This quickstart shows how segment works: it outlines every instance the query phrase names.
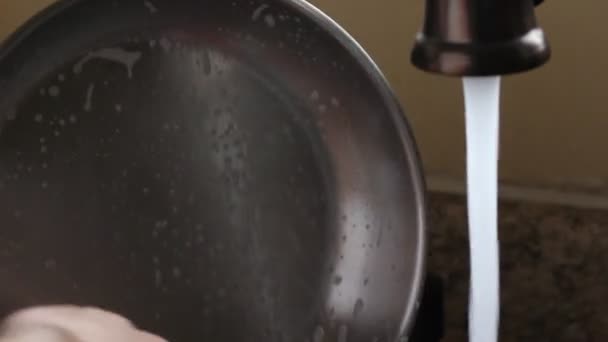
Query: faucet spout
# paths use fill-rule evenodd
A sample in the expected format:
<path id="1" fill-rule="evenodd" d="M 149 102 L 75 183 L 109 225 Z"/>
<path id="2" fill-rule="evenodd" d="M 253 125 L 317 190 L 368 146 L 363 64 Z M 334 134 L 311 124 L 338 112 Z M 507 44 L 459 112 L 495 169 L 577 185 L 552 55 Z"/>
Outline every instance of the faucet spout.
<path id="1" fill-rule="evenodd" d="M 543 65 L 550 58 L 550 47 L 542 29 L 538 26 L 534 12 L 535 8 L 542 0 L 426 0 L 425 18 L 421 31 L 417 34 L 411 57 L 412 63 L 421 70 L 452 76 L 478 76 L 501 75 L 526 71 Z"/>

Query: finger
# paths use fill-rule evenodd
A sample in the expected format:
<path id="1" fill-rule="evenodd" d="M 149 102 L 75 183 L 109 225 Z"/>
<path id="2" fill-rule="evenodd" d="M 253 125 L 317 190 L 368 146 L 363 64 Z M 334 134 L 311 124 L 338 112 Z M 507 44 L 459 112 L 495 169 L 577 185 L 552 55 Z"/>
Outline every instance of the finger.
<path id="1" fill-rule="evenodd" d="M 156 335 L 142 330 L 137 330 L 135 333 L 135 337 L 134 342 L 166 342 L 168 341 L 164 339 L 159 336 Z"/>
<path id="2" fill-rule="evenodd" d="M 74 336 L 84 341 L 91 340 L 97 340 L 103 337 L 114 337 L 111 339 L 119 339 L 121 335 L 130 335 L 131 331 L 135 331 L 134 327 L 130 321 L 119 315 L 105 311 L 101 309 L 90 307 L 85 308 L 73 306 L 61 306 L 38 307 L 22 310 L 10 316 L 4 325 L 9 329 L 27 330 L 35 326 L 42 325 L 64 330 L 69 332 Z"/>
<path id="3" fill-rule="evenodd" d="M 39 307 L 21 310 L 10 316 L 5 322 L 7 328 L 13 331 L 19 331 L 22 336 L 29 336 L 41 327 L 52 329 L 65 333 L 68 337 L 64 336 L 60 341 L 73 341 L 102 342 L 112 341 L 117 342 L 167 342 L 159 336 L 136 329 L 130 321 L 119 315 L 98 308 L 61 305 L 62 306 Z M 36 339 L 39 341 L 47 339 Z M 20 340 L 16 342 L 26 342 Z"/>
<path id="4" fill-rule="evenodd" d="M 0 342 L 38 342 L 42 341 L 47 342 L 82 342 L 69 332 L 58 327 L 36 324 L 31 325 L 24 325 L 16 327 L 14 325 L 11 329 L 3 331 L 0 335 Z"/>
<path id="5" fill-rule="evenodd" d="M 77 307 L 75 306 L 63 305 L 54 306 L 38 307 L 22 309 L 8 316 L 4 321 L 4 326 L 10 326 L 26 324 L 49 324 L 54 319 L 58 317 L 68 318 L 77 317 Z"/>
<path id="6" fill-rule="evenodd" d="M 84 317 L 88 319 L 94 319 L 101 322 L 105 324 L 112 325 L 118 327 L 134 327 L 132 322 L 126 318 L 118 314 L 111 312 L 95 307 L 83 307 L 81 312 Z"/>

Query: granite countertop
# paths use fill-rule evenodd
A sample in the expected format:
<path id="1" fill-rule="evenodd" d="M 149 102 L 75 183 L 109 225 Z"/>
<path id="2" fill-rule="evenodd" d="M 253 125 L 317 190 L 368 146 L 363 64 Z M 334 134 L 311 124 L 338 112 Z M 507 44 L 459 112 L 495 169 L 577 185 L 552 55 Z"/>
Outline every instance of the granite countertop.
<path id="1" fill-rule="evenodd" d="M 530 203 L 501 202 L 499 210 L 499 233 L 501 244 L 501 342 L 586 341 L 608 341 L 608 211 L 581 209 Z M 429 270 L 443 277 L 445 283 L 446 311 L 446 342 L 467 341 L 467 314 L 469 281 L 466 206 L 465 197 L 431 193 L 429 206 L 431 229 Z"/>

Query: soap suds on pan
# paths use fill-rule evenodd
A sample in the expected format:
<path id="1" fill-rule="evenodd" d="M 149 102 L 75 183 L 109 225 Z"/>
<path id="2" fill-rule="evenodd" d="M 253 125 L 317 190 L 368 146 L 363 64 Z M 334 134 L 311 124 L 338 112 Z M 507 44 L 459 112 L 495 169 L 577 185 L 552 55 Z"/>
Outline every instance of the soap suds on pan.
<path id="1" fill-rule="evenodd" d="M 54 85 L 52 85 L 48 90 L 48 94 L 53 97 L 55 97 L 59 96 L 60 92 L 60 88 L 58 86 Z"/>
<path id="2" fill-rule="evenodd" d="M 84 65 L 88 62 L 93 59 L 102 59 L 110 61 L 124 65 L 126 67 L 129 79 L 133 77 L 132 76 L 133 68 L 136 63 L 141 57 L 142 53 L 138 51 L 130 52 L 120 48 L 105 48 L 89 53 L 73 66 L 73 71 L 75 74 L 79 74 L 82 70 Z"/>
<path id="3" fill-rule="evenodd" d="M 91 83 L 88 87 L 87 90 L 85 102 L 83 107 L 85 111 L 90 112 L 92 108 L 92 96 L 94 91 L 95 85 Z"/>
<path id="4" fill-rule="evenodd" d="M 266 24 L 270 27 L 274 27 L 276 23 L 275 19 L 274 18 L 271 14 L 267 14 L 264 19 Z"/>
<path id="5" fill-rule="evenodd" d="M 154 4 L 149 1 L 145 0 L 144 3 L 145 7 L 151 12 L 149 13 L 154 13 L 158 12 L 158 10 Z"/>
<path id="6" fill-rule="evenodd" d="M 270 7 L 266 4 L 264 4 L 260 6 L 253 12 L 251 19 L 254 21 L 256 21 L 261 15 L 263 11 Z"/>

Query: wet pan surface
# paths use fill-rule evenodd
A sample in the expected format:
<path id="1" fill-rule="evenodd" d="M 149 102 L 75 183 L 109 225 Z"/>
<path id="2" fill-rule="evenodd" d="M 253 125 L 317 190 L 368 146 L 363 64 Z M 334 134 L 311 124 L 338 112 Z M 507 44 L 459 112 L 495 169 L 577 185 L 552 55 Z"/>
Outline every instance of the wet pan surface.
<path id="1" fill-rule="evenodd" d="M 89 1 L 62 1 L 34 19 L 0 49 L 0 280 L 0 315 L 27 305 L 66 303 L 101 306 L 128 316 L 141 326 L 177 342 L 205 341 L 390 341 L 407 332 L 414 313 L 423 271 L 425 231 L 423 188 L 415 146 L 400 109 L 380 73 L 359 47 L 331 21 L 306 3 L 298 1 L 168 1 Z"/>

